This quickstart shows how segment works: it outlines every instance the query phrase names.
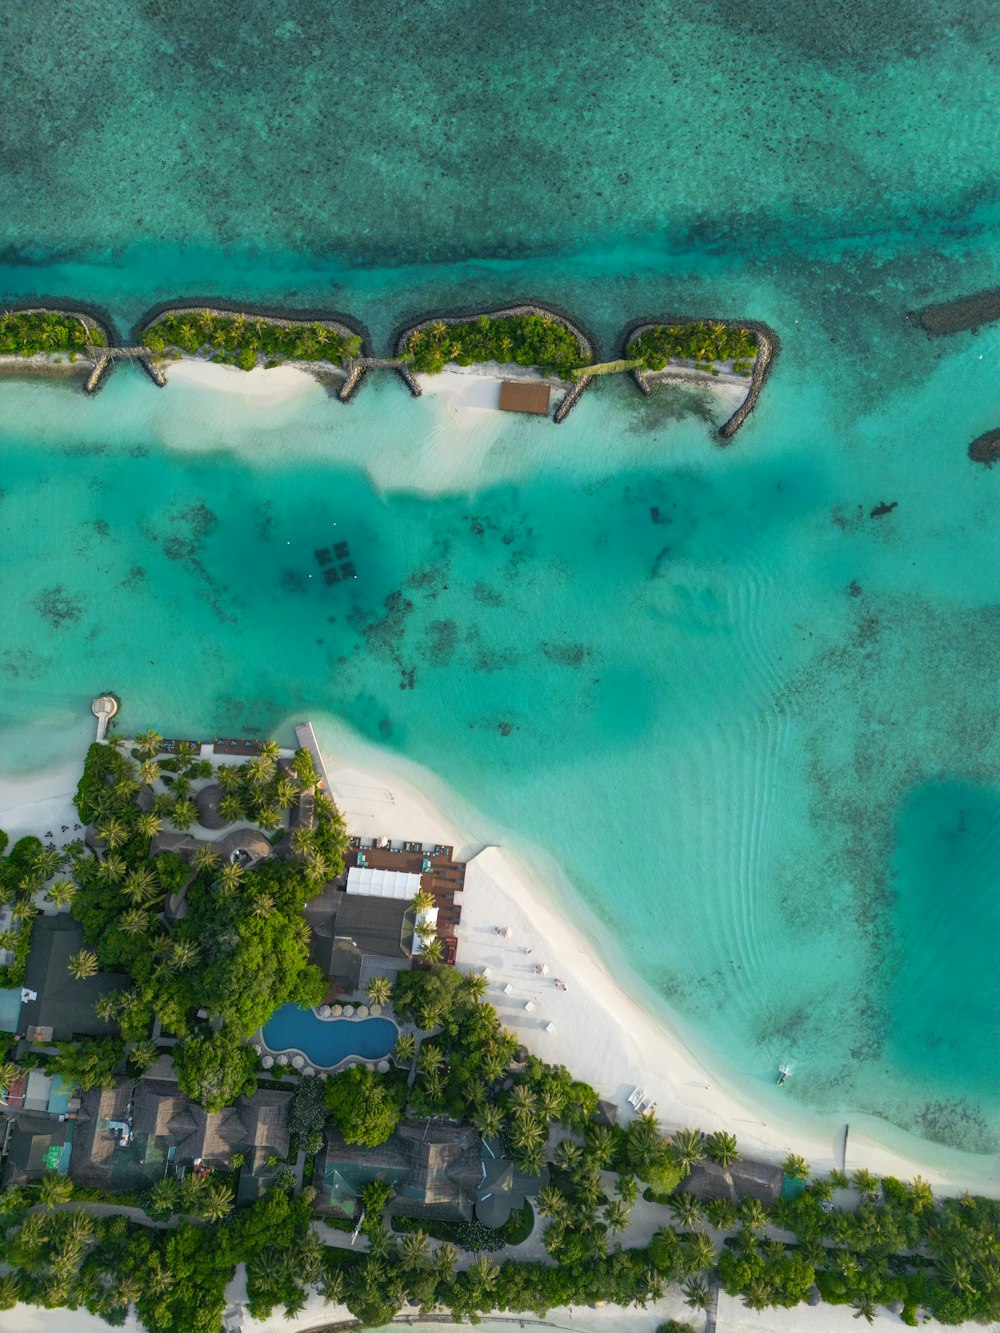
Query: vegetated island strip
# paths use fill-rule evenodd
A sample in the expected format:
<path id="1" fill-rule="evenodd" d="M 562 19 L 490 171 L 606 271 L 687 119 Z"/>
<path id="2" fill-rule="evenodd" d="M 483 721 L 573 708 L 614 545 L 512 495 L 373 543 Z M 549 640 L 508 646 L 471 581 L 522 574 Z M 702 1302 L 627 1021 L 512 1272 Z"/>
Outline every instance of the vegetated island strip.
<path id="1" fill-rule="evenodd" d="M 535 305 L 519 305 L 475 314 L 430 318 L 401 332 L 395 348 L 401 363 L 397 370 L 415 397 L 422 392 L 414 373 L 437 374 L 449 364 L 464 366 L 497 364 L 501 375 L 505 368 L 533 369 L 565 390 L 551 418 L 557 425 L 564 420 L 593 378 L 587 371 L 594 355 L 591 343 L 577 326 L 549 309 Z"/>
<path id="2" fill-rule="evenodd" d="M 675 319 L 661 323 L 645 323 L 630 327 L 622 338 L 623 356 L 622 368 L 630 369 L 632 378 L 642 393 L 648 396 L 652 393 L 652 381 L 671 379 L 691 379 L 702 381 L 723 377 L 730 383 L 749 377 L 748 394 L 717 433 L 724 444 L 731 440 L 755 407 L 780 346 L 776 331 L 758 321 L 747 321 Z"/>
<path id="3" fill-rule="evenodd" d="M 361 383 L 366 366 L 358 363 L 364 347 L 361 332 L 331 318 L 305 319 L 266 316 L 234 309 L 175 307 L 158 314 L 141 328 L 142 344 L 161 365 L 183 358 L 233 366 L 245 371 L 288 364 L 309 372 L 322 381 L 342 380 L 337 395 L 340 401 L 348 402 Z"/>
<path id="4" fill-rule="evenodd" d="M 920 325 L 930 334 L 948 334 L 971 329 L 1000 319 L 1000 288 L 994 288 L 949 301 L 931 304 L 916 311 Z"/>
<path id="5" fill-rule="evenodd" d="M 0 314 L 0 373 L 56 376 L 84 374 L 90 377 L 96 364 L 110 341 L 109 332 L 92 316 L 75 310 L 35 307 L 6 311 Z"/>

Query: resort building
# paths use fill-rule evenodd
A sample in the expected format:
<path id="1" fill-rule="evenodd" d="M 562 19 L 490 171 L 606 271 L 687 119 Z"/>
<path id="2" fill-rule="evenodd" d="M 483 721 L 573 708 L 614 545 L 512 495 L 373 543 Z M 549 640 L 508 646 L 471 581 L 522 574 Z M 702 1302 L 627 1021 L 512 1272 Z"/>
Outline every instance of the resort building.
<path id="1" fill-rule="evenodd" d="M 694 1195 L 700 1199 L 723 1198 L 735 1204 L 749 1197 L 769 1205 L 778 1201 L 782 1196 L 784 1173 L 781 1167 L 754 1160 L 740 1159 L 732 1162 L 725 1168 L 710 1160 L 705 1160 L 694 1165 L 677 1189 Z"/>
<path id="2" fill-rule="evenodd" d="M 329 1128 L 322 1171 L 317 1167 L 317 1181 L 321 1180 L 318 1204 L 322 1210 L 346 1217 L 352 1216 L 366 1184 L 378 1178 L 391 1186 L 390 1212 L 401 1216 L 447 1221 L 478 1220 L 490 1228 L 502 1227 L 514 1209 L 519 1209 L 549 1181 L 547 1168 L 538 1176 L 525 1175 L 503 1151 L 499 1139 L 482 1140 L 476 1128 L 442 1119 L 423 1120 L 405 1116 L 390 1139 L 375 1149 L 348 1144 L 337 1130 Z"/>
<path id="3" fill-rule="evenodd" d="M 166 1175 L 183 1174 L 190 1169 L 231 1169 L 233 1157 L 242 1155 L 238 1202 L 252 1201 L 283 1164 L 289 1151 L 288 1112 L 291 1092 L 261 1089 L 253 1098 L 243 1097 L 220 1113 L 208 1113 L 181 1093 L 174 1082 L 145 1078 L 136 1082 L 122 1081 L 112 1089 L 96 1089 L 84 1095 L 76 1124 L 71 1174 L 79 1183 L 111 1190 L 146 1189 Z"/>
<path id="4" fill-rule="evenodd" d="M 83 928 L 66 914 L 36 918 L 25 972 L 17 1030 L 27 1041 L 48 1044 L 54 1041 L 68 1041 L 77 1036 L 102 1036 L 117 1031 L 116 1024 L 103 1021 L 95 1011 L 96 1002 L 104 995 L 128 988 L 131 980 L 125 975 L 99 972 L 85 979 L 76 979 L 69 973 L 68 960 L 84 946 Z"/>
<path id="5" fill-rule="evenodd" d="M 49 1171 L 57 1171 L 64 1174 L 69 1155 L 67 1140 L 67 1122 L 38 1114 L 23 1114 L 6 1123 L 2 1148 L 3 1156 L 3 1167 L 0 1173 L 0 1182 L 4 1187 L 37 1183 Z"/>

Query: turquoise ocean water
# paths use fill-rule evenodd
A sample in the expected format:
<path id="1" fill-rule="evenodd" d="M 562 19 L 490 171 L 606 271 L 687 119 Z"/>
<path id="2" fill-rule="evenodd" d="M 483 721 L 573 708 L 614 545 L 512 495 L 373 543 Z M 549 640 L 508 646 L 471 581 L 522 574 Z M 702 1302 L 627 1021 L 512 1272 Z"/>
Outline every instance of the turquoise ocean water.
<path id="1" fill-rule="evenodd" d="M 397 382 L 370 383 L 348 409 L 318 389 L 272 407 L 177 382 L 164 391 L 122 368 L 93 402 L 61 385 L 0 382 L 0 726 L 3 766 L 20 772 L 69 753 L 68 727 L 97 688 L 116 688 L 132 722 L 186 734 L 266 731 L 294 714 L 336 717 L 366 739 L 429 767 L 490 818 L 550 851 L 599 925 L 603 945 L 724 1078 L 764 1098 L 778 1062 L 794 1062 L 788 1102 L 831 1122 L 866 1118 L 978 1154 L 1000 1147 L 995 967 L 1000 853 L 996 657 L 1000 597 L 995 476 L 967 462 L 968 440 L 1000 422 L 997 328 L 931 343 L 903 318 L 914 305 L 999 281 L 998 205 L 992 130 L 999 83 L 986 6 L 802 5 L 779 21 L 726 3 L 607 8 L 598 26 L 583 5 L 477 7 L 451 2 L 387 8 L 373 25 L 369 6 L 244 6 L 241 23 L 185 5 L 105 5 L 99 30 L 71 5 L 12 12 L 1 60 L 10 102 L 0 158 L 0 292 L 6 300 L 71 295 L 106 306 L 124 329 L 154 302 L 188 294 L 342 310 L 363 320 L 380 350 L 413 314 L 531 295 L 576 313 L 608 353 L 629 318 L 663 312 L 756 316 L 780 330 L 784 350 L 760 407 L 731 450 L 715 447 L 703 400 L 600 383 L 562 425 L 492 418 L 464 437 L 431 399 L 411 401 Z M 359 579 L 327 589 L 312 552 L 348 539 Z"/>

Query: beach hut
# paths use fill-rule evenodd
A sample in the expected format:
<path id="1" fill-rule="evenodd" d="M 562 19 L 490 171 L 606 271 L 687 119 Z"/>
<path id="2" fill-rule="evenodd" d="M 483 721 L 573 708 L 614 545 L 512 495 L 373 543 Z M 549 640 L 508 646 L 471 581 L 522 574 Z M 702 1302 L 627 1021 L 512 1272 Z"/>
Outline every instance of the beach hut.
<path id="1" fill-rule="evenodd" d="M 212 783 L 200 790 L 195 797 L 195 802 L 198 812 L 198 821 L 201 826 L 207 829 L 218 830 L 226 827 L 229 822 L 221 815 L 219 807 L 224 795 L 221 786 L 217 783 Z"/>

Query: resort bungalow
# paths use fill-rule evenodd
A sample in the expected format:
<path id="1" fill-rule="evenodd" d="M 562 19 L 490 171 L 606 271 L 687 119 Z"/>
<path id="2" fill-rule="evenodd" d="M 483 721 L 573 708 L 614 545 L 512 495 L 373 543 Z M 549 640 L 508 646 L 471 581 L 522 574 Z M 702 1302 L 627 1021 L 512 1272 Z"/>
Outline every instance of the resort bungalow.
<path id="1" fill-rule="evenodd" d="M 473 1216 L 477 1190 L 483 1178 L 479 1134 L 473 1127 L 442 1121 L 405 1118 L 390 1139 L 375 1149 L 348 1144 L 336 1129 L 329 1129 L 318 1204 L 326 1211 L 348 1217 L 353 1215 L 357 1198 L 369 1182 L 380 1178 L 392 1187 L 390 1212 L 403 1216 L 449 1221 L 469 1220 Z"/>
<path id="2" fill-rule="evenodd" d="M 19 1034 L 30 1042 L 70 1041 L 77 1036 L 102 1036 L 117 1031 L 116 1025 L 100 1019 L 95 1010 L 96 1002 L 106 994 L 128 988 L 131 980 L 125 975 L 101 972 L 84 979 L 75 979 L 68 970 L 69 958 L 84 946 L 83 930 L 69 915 L 61 915 L 37 918 L 25 971 L 18 1027 Z"/>
<path id="3" fill-rule="evenodd" d="M 313 931 L 311 950 L 312 959 L 342 992 L 352 994 L 360 993 L 375 974 L 393 977 L 401 970 L 409 966 L 414 944 L 414 922 L 411 908 L 412 900 L 420 888 L 420 874 L 352 867 L 348 872 L 345 891 L 332 884 L 306 905 L 305 915 Z"/>
<path id="4" fill-rule="evenodd" d="M 677 1188 L 700 1199 L 723 1198 L 735 1204 L 752 1197 L 768 1205 L 780 1200 L 785 1176 L 781 1167 L 758 1161 L 741 1159 L 730 1163 L 726 1169 L 708 1159 L 696 1164 Z"/>
<path id="5" fill-rule="evenodd" d="M 23 1114 L 8 1122 L 3 1147 L 3 1168 L 0 1174 L 0 1182 L 4 1187 L 37 1183 L 49 1171 L 65 1172 L 69 1151 L 67 1143 L 67 1122 L 41 1115 Z"/>
<path id="6" fill-rule="evenodd" d="M 253 1098 L 241 1097 L 234 1105 L 218 1113 L 208 1113 L 179 1092 L 175 1083 L 145 1078 L 136 1083 L 125 1080 L 112 1089 L 94 1090 L 84 1096 L 77 1124 L 72 1175 L 79 1183 L 107 1189 L 145 1189 L 168 1174 L 182 1173 L 197 1164 L 210 1168 L 230 1169 L 234 1155 L 243 1155 L 238 1198 L 242 1203 L 258 1196 L 260 1178 L 269 1179 L 276 1169 L 267 1164 L 272 1157 L 282 1163 L 289 1152 L 288 1113 L 291 1092 L 261 1089 Z"/>

